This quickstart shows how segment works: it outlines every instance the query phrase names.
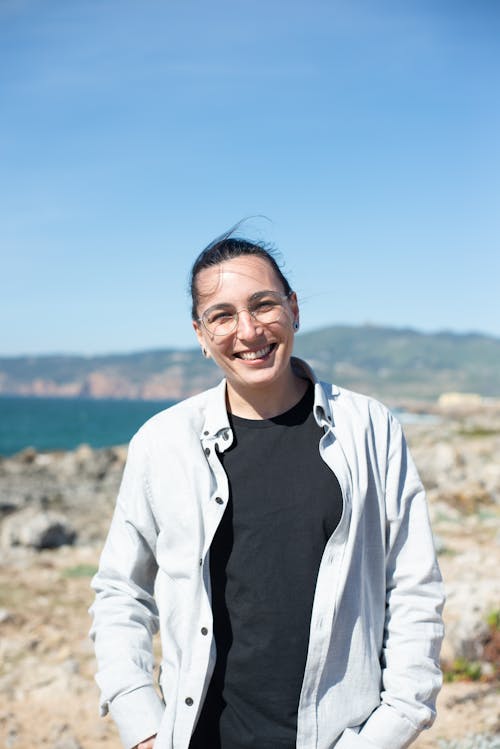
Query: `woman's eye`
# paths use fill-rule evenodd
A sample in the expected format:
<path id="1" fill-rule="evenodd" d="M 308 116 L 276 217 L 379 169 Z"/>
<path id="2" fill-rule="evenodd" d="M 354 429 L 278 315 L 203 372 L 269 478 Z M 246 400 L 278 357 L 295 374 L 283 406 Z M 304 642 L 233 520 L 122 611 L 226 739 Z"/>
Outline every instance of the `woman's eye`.
<path id="1" fill-rule="evenodd" d="M 276 306 L 276 302 L 269 300 L 264 300 L 255 305 L 255 311 L 259 312 L 263 312 L 271 310 L 272 308 Z"/>
<path id="2" fill-rule="evenodd" d="M 229 313 L 225 311 L 215 312 L 211 313 L 208 317 L 208 323 L 211 324 L 223 322 L 229 320 L 234 316 Z"/>

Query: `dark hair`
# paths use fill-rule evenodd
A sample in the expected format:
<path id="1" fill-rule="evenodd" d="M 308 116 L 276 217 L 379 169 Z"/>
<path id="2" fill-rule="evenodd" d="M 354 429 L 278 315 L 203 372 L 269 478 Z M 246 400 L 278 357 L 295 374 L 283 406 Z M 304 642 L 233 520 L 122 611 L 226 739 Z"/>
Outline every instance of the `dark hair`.
<path id="1" fill-rule="evenodd" d="M 288 295 L 292 292 L 292 288 L 280 268 L 273 254 L 273 250 L 262 242 L 250 240 L 233 235 L 239 224 L 211 242 L 198 256 L 191 269 L 189 286 L 192 300 L 192 319 L 197 320 L 198 315 L 197 310 L 199 299 L 196 283 L 196 279 L 200 271 L 210 267 L 216 266 L 223 262 L 242 256 L 257 256 L 269 263 L 283 285 L 284 293 Z"/>

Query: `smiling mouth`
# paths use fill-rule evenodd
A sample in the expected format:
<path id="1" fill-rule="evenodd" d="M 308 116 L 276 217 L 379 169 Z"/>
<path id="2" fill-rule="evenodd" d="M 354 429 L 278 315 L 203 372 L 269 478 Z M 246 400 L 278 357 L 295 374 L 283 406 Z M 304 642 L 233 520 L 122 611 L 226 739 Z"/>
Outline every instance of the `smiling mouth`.
<path id="1" fill-rule="evenodd" d="M 277 343 L 272 343 L 258 350 L 254 351 L 238 352 L 240 353 L 235 354 L 235 357 L 248 361 L 266 358 L 276 347 Z"/>

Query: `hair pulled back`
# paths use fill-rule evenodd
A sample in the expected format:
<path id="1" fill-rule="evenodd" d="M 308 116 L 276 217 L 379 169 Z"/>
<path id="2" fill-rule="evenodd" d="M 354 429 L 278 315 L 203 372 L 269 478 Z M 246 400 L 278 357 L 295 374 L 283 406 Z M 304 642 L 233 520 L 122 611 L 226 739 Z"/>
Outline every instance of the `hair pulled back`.
<path id="1" fill-rule="evenodd" d="M 285 295 L 291 294 L 292 288 L 281 270 L 271 248 L 259 241 L 253 241 L 234 235 L 235 231 L 239 228 L 241 221 L 225 233 L 211 242 L 199 255 L 192 266 L 189 285 L 192 302 L 192 319 L 197 321 L 199 296 L 196 284 L 197 276 L 202 270 L 212 267 L 241 256 L 255 256 L 263 259 L 270 264 L 283 286 Z"/>

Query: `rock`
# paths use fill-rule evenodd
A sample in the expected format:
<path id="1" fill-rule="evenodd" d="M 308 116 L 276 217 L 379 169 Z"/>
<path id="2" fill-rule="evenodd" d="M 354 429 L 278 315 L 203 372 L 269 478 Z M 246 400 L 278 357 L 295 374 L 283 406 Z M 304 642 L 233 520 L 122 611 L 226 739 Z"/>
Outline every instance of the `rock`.
<path id="1" fill-rule="evenodd" d="M 19 509 L 22 502 L 18 499 L 9 497 L 4 499 L 0 494 L 0 516 L 7 515 Z"/>
<path id="2" fill-rule="evenodd" d="M 447 635 L 448 643 L 452 648 L 454 652 L 454 659 L 462 658 L 468 661 L 478 661 L 482 660 L 484 649 L 490 635 L 490 631 L 488 625 L 477 611 L 473 609 L 468 611 L 464 611 L 462 618 L 454 626 L 448 627 Z"/>
<path id="3" fill-rule="evenodd" d="M 15 729 L 10 729 L 7 735 L 5 745 L 6 749 L 13 749 L 16 745 L 18 737 L 18 733 Z"/>
<path id="4" fill-rule="evenodd" d="M 52 745 L 52 749 L 82 749 L 81 745 L 70 732 L 70 727 L 67 723 L 58 727 L 55 732 Z"/>
<path id="5" fill-rule="evenodd" d="M 455 578 L 446 582 L 447 601 L 445 607 L 446 636 L 442 654 L 445 661 L 452 662 L 460 657 L 468 661 L 490 660 L 485 653 L 485 648 L 492 637 L 487 616 L 497 609 L 500 598 L 500 581 L 495 577 L 496 561 L 487 550 L 484 552 L 478 548 L 460 554 L 452 558 Z"/>
<path id="6" fill-rule="evenodd" d="M 439 740 L 438 749 L 500 749 L 500 737 L 496 734 L 470 734 L 462 739 L 443 740 Z"/>
<path id="7" fill-rule="evenodd" d="M 20 462 L 26 464 L 30 464 L 34 462 L 37 456 L 37 451 L 32 447 L 28 447 L 23 450 L 17 454 L 17 457 Z"/>
<path id="8" fill-rule="evenodd" d="M 4 608 L 0 608 L 0 624 L 2 624 L 10 621 L 14 618 L 11 612 Z"/>
<path id="9" fill-rule="evenodd" d="M 73 737 L 63 737 L 55 742 L 53 745 L 53 749 L 82 749 L 81 744 Z"/>
<path id="10" fill-rule="evenodd" d="M 434 541 L 434 545 L 436 552 L 438 555 L 444 553 L 446 549 L 446 545 L 444 540 L 439 536 L 436 534 L 434 534 L 433 539 Z"/>
<path id="11" fill-rule="evenodd" d="M 439 484 L 442 476 L 447 475 L 454 471 L 457 465 L 457 459 L 456 452 L 452 444 L 444 442 L 435 444 L 432 450 L 426 449 L 422 449 L 414 450 L 421 476 L 427 488 L 432 488 Z"/>
<path id="12" fill-rule="evenodd" d="M 94 451 L 88 444 L 84 443 L 79 445 L 74 452 L 74 456 L 77 463 L 81 466 L 86 464 L 94 460 Z"/>
<path id="13" fill-rule="evenodd" d="M 70 675 L 78 674 L 80 671 L 80 666 L 78 662 L 75 658 L 69 658 L 61 664 L 61 669 L 65 674 Z"/>
<path id="14" fill-rule="evenodd" d="M 75 541 L 77 534 L 70 522 L 60 513 L 38 511 L 35 509 L 29 508 L 15 513 L 7 517 L 2 524 L 1 545 L 5 548 L 16 546 L 30 547 L 37 549 L 51 549 L 66 545 L 72 545 Z"/>

